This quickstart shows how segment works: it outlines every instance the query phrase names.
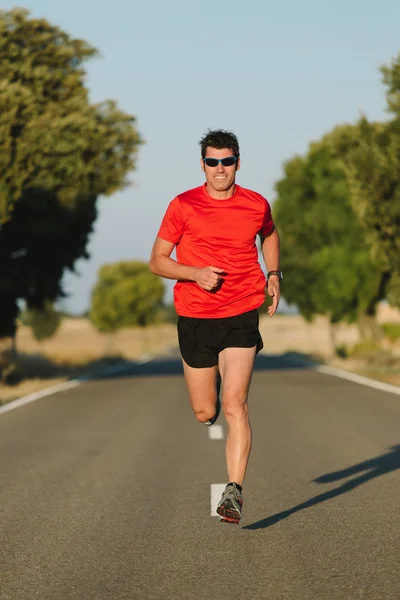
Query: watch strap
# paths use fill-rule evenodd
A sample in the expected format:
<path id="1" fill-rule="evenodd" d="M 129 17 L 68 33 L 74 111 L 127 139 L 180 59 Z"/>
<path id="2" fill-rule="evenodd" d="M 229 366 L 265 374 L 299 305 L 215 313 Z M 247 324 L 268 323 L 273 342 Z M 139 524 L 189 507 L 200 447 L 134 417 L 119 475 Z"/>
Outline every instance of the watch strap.
<path id="1" fill-rule="evenodd" d="M 269 271 L 267 275 L 267 279 L 271 278 L 269 277 L 273 275 L 279 276 L 278 277 L 280 281 L 283 279 L 283 275 L 281 271 L 279 270 L 271 270 L 273 271 Z"/>

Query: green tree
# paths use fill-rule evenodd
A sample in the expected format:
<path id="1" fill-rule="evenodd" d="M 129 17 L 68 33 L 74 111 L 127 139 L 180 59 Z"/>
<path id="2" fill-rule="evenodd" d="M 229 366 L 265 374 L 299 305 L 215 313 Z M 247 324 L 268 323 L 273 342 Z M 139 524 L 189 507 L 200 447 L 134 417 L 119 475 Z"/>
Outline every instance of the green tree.
<path id="1" fill-rule="evenodd" d="M 32 309 L 23 311 L 20 316 L 20 319 L 23 324 L 31 327 L 34 338 L 39 341 L 52 337 L 56 332 L 61 322 L 62 318 L 61 314 L 55 309 L 53 304 L 47 301 L 41 309 Z"/>
<path id="2" fill-rule="evenodd" d="M 282 234 L 282 259 L 287 275 L 283 289 L 287 300 L 297 305 L 304 316 L 309 319 L 316 314 L 327 314 L 333 323 L 342 320 L 357 320 L 362 334 L 377 336 L 380 332 L 374 318 L 376 303 L 383 298 L 400 307 L 400 55 L 390 65 L 382 68 L 387 91 L 388 108 L 395 118 L 384 123 L 372 123 L 363 117 L 354 125 L 338 126 L 318 142 L 311 145 L 306 156 L 293 158 L 285 166 L 285 176 L 277 185 L 278 199 L 275 206 L 275 218 Z"/>
<path id="3" fill-rule="evenodd" d="M 99 270 L 97 282 L 93 289 L 91 307 L 89 317 L 94 326 L 102 332 L 112 332 L 124 327 L 145 326 L 158 320 L 165 291 L 164 282 L 150 271 L 147 263 L 140 261 L 123 261 L 112 264 L 103 265 Z"/>
<path id="4" fill-rule="evenodd" d="M 385 65 L 380 68 L 383 75 L 383 81 L 386 86 L 386 96 L 388 109 L 396 118 L 400 118 L 400 52 L 391 62 L 389 65 Z"/>
<path id="5" fill-rule="evenodd" d="M 346 167 L 351 193 L 351 201 L 371 246 L 371 251 L 385 273 L 388 281 L 394 276 L 398 277 L 400 273 L 400 119 L 382 124 L 373 124 L 364 119 L 360 123 L 360 143 L 349 155 Z M 392 297 L 395 304 L 400 305 L 400 296 Z"/>
<path id="6" fill-rule="evenodd" d="M 351 202 L 371 246 L 371 251 L 384 273 L 387 283 L 387 297 L 391 303 L 400 306 L 400 292 L 399 288 L 400 270 L 400 125 L 400 53 L 390 64 L 382 67 L 383 79 L 386 89 L 388 112 L 392 114 L 392 119 L 383 123 L 371 123 L 364 116 L 358 123 L 359 134 L 358 141 L 347 154 L 344 164 L 351 193 Z"/>
<path id="7" fill-rule="evenodd" d="M 64 295 L 61 282 L 65 269 L 73 271 L 77 259 L 88 258 L 86 247 L 96 216 L 96 202 L 99 195 L 109 195 L 129 184 L 128 173 L 135 168 L 136 155 L 141 139 L 136 129 L 134 117 L 121 111 L 113 100 L 91 105 L 85 83 L 86 74 L 82 64 L 97 55 L 97 51 L 83 40 L 75 39 L 44 19 L 32 19 L 26 10 L 16 9 L 8 12 L 0 11 L 0 135 L 2 149 L 0 156 L 0 292 L 2 307 L 0 314 L 0 338 L 15 335 L 18 300 L 24 300 L 29 308 L 38 309 Z"/>
<path id="8" fill-rule="evenodd" d="M 342 320 L 358 321 L 362 332 L 366 335 L 365 315 L 373 316 L 376 304 L 382 296 L 382 274 L 371 254 L 364 232 L 352 207 L 346 174 L 342 162 L 345 157 L 343 147 L 340 155 L 334 142 L 337 136 L 346 134 L 348 145 L 346 152 L 357 142 L 357 127 L 337 128 L 318 142 L 311 144 L 307 156 L 294 158 L 286 163 L 283 177 L 276 185 L 277 199 L 274 205 L 274 217 L 281 235 L 282 262 L 286 275 L 283 287 L 284 298 L 290 303 L 297 305 L 302 315 L 309 319 L 318 314 L 327 315 L 333 324 Z"/>

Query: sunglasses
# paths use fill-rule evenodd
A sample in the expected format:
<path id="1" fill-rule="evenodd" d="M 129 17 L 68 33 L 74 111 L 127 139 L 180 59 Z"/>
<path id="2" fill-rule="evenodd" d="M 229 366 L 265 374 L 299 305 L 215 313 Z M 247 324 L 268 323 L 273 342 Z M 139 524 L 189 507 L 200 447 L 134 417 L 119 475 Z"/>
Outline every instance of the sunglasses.
<path id="1" fill-rule="evenodd" d="M 211 158 L 205 158 L 203 159 L 205 164 L 210 167 L 217 167 L 220 162 L 224 167 L 233 166 L 237 161 L 237 157 L 235 156 L 230 156 L 221 159 Z"/>

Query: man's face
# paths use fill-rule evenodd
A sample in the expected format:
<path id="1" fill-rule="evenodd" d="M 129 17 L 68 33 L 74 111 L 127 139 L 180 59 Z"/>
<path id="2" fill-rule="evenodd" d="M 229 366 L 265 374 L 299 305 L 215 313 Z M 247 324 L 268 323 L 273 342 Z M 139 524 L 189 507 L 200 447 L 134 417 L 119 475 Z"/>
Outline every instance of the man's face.
<path id="1" fill-rule="evenodd" d="M 202 158 L 201 161 L 201 166 L 206 175 L 207 189 L 209 194 L 216 197 L 224 197 L 226 192 L 231 190 L 235 182 L 236 171 L 240 168 L 240 158 L 237 162 L 230 166 L 224 166 L 219 162 L 217 166 L 213 167 L 208 166 Z M 213 158 L 220 159 L 233 156 L 232 150 L 228 148 L 224 149 L 216 149 L 208 146 L 206 150 L 205 158 Z"/>

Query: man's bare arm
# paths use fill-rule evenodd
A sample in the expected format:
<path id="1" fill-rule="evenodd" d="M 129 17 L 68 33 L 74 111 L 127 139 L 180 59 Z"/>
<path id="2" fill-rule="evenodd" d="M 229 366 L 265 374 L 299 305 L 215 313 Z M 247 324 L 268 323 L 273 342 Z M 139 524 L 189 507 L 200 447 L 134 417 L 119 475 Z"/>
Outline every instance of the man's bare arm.
<path id="1" fill-rule="evenodd" d="M 265 237 L 260 235 L 261 241 L 261 247 L 266 267 L 268 272 L 271 271 L 279 270 L 280 256 L 280 243 L 278 231 L 275 227 L 273 231 L 269 236 Z"/>
<path id="2" fill-rule="evenodd" d="M 207 267 L 200 267 L 185 265 L 179 263 L 170 257 L 175 245 L 172 243 L 157 237 L 152 249 L 149 266 L 150 270 L 156 275 L 164 278 L 183 281 L 195 281 L 199 286 L 208 291 L 212 290 L 218 285 L 223 269 L 211 266 Z"/>
<path id="3" fill-rule="evenodd" d="M 280 262 L 280 244 L 278 232 L 275 227 L 270 235 L 266 237 L 260 235 L 262 251 L 266 267 L 268 272 L 273 271 L 278 271 Z M 278 307 L 280 299 L 280 283 L 278 275 L 271 275 L 267 283 L 267 292 L 272 298 L 272 303 L 268 308 L 268 312 L 269 316 L 273 316 Z"/>
<path id="4" fill-rule="evenodd" d="M 151 254 L 149 266 L 150 269 L 154 274 L 164 278 L 176 280 L 184 280 L 195 281 L 195 267 L 184 265 L 179 263 L 170 257 L 175 245 L 172 243 L 157 237 L 154 243 Z"/>

